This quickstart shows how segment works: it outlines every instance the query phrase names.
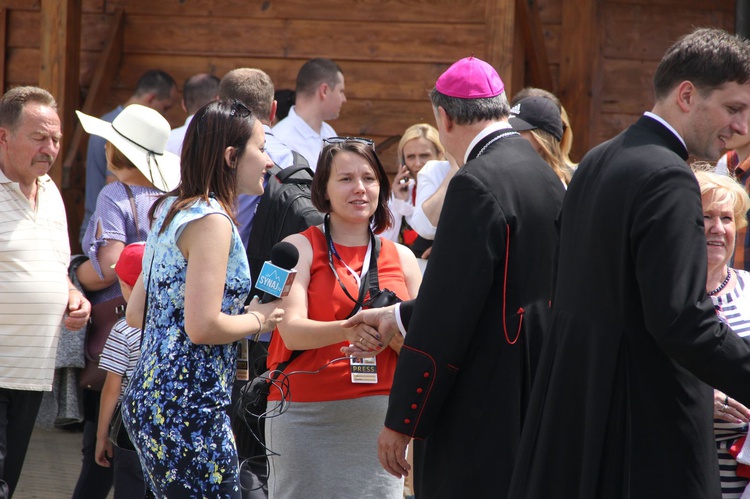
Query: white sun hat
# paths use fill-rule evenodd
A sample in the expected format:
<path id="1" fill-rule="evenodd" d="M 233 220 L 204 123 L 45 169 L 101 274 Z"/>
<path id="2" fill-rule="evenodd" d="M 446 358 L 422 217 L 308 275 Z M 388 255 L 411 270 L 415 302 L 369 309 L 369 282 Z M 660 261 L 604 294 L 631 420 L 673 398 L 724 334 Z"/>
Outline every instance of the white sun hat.
<path id="1" fill-rule="evenodd" d="M 180 160 L 178 156 L 165 150 L 171 129 L 166 119 L 156 110 L 137 104 L 133 104 L 128 106 L 110 123 L 95 117 L 76 111 L 84 130 L 90 134 L 99 136 L 110 142 L 131 161 L 146 178 L 158 189 L 165 192 L 172 191 L 180 183 Z"/>

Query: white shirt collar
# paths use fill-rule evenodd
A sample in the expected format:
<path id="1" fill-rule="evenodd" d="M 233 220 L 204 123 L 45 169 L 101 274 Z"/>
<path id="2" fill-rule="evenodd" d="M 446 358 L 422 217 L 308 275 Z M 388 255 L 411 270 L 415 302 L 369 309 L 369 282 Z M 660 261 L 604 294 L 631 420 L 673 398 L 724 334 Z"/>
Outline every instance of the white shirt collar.
<path id="1" fill-rule="evenodd" d="M 688 150 L 685 142 L 678 132 L 666 121 L 661 117 L 649 111 L 644 112 L 644 116 L 647 116 L 657 121 L 663 125 L 675 135 L 682 143 L 686 150 Z"/>
<path id="2" fill-rule="evenodd" d="M 512 128 L 510 124 L 506 121 L 497 121 L 490 124 L 478 133 L 469 145 L 466 151 L 464 158 L 464 164 L 468 161 L 468 157 L 473 149 L 482 139 L 486 137 L 490 134 L 503 129 L 508 129 Z"/>

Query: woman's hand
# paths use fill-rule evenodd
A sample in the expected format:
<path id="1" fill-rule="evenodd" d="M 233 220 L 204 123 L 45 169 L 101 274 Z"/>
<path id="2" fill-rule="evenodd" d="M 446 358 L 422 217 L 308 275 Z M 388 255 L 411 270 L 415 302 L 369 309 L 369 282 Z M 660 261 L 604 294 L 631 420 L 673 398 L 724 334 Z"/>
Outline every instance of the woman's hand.
<path id="1" fill-rule="evenodd" d="M 401 200 L 406 201 L 408 200 L 408 187 L 410 179 L 410 173 L 406 166 L 402 165 L 399 169 L 398 173 L 395 175 L 394 180 L 392 184 L 392 192 L 394 197 Z"/>
<path id="2" fill-rule="evenodd" d="M 278 307 L 279 302 L 275 300 L 271 302 L 263 304 L 259 303 L 258 296 L 254 297 L 249 305 L 245 307 L 245 312 L 254 315 L 258 320 L 260 327 L 259 331 L 253 334 L 270 332 L 274 330 L 279 322 L 283 321 L 284 310 Z"/>
<path id="3" fill-rule="evenodd" d="M 718 390 L 714 390 L 714 419 L 722 420 L 727 422 L 741 424 L 750 422 L 750 410 L 742 404 Z"/>
<path id="4" fill-rule="evenodd" d="M 344 329 L 345 339 L 366 357 L 372 356 L 383 350 L 385 346 L 382 342 L 381 336 L 375 328 L 364 323 L 360 323 L 353 327 Z"/>

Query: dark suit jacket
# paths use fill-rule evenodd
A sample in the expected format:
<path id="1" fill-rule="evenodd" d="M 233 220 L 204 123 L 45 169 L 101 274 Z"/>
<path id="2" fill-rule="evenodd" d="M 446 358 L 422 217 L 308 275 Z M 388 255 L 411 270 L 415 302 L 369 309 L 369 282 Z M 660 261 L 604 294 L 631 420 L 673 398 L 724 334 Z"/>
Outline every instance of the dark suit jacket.
<path id="1" fill-rule="evenodd" d="M 385 426 L 424 441 L 416 450 L 416 490 L 420 497 L 502 497 L 508 489 L 530 383 L 529 335 L 548 308 L 552 287 L 553 257 L 557 239 L 555 225 L 565 191 L 560 180 L 524 139 L 515 135 L 493 142 L 480 157 L 473 159 L 485 144 L 498 135 L 496 131 L 477 145 L 465 166 L 453 177 L 447 192 L 426 274 L 413 308 L 406 339 L 398 361 Z M 412 304 L 402 305 L 403 318 L 408 319 Z"/>
<path id="2" fill-rule="evenodd" d="M 707 260 L 700 193 L 696 179 L 685 162 L 688 154 L 680 140 L 657 120 L 644 116 L 626 131 L 587 154 L 571 182 L 562 210 L 559 261 L 549 340 L 545 343 L 532 395 L 510 497 L 641 498 L 720 498 L 718 467 L 712 427 L 713 390 L 705 381 L 745 403 L 750 403 L 750 350 L 744 341 L 719 321 L 705 290 Z"/>

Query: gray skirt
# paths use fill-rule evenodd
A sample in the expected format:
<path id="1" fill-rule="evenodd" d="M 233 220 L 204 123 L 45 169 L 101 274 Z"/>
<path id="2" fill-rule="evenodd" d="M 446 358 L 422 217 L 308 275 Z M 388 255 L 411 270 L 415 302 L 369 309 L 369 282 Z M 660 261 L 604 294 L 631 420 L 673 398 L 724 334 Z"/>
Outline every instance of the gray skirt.
<path id="1" fill-rule="evenodd" d="M 265 423 L 266 444 L 270 453 L 279 454 L 270 458 L 269 475 L 269 499 L 363 498 L 384 499 L 403 499 L 403 480 L 397 479 L 385 471 L 380 464 L 377 455 L 377 438 L 383 426 L 388 400 L 388 396 L 369 396 L 355 399 L 312 403 L 291 402 L 283 415 L 268 418 Z M 275 403 L 269 401 L 269 409 Z"/>

